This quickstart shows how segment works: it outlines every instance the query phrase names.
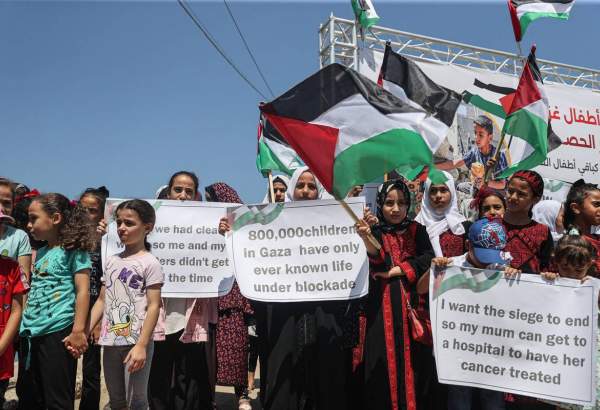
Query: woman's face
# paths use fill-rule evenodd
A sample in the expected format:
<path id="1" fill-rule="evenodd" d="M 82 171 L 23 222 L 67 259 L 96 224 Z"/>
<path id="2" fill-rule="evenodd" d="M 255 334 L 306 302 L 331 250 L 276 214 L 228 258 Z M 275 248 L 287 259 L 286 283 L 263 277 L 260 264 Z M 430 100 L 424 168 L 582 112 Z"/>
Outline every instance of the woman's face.
<path id="1" fill-rule="evenodd" d="M 518 213 L 526 213 L 538 202 L 540 198 L 535 196 L 528 182 L 518 177 L 514 177 L 508 182 L 506 197 L 508 211 Z"/>
<path id="2" fill-rule="evenodd" d="M 287 189 L 287 187 L 284 183 L 280 182 L 274 182 L 273 185 L 274 196 L 275 202 L 284 202 L 285 198 L 285 194 Z"/>
<path id="3" fill-rule="evenodd" d="M 169 189 L 168 198 L 174 200 L 191 200 L 195 199 L 196 194 L 195 185 L 193 179 L 187 175 L 183 174 L 174 178 L 172 186 Z"/>
<path id="4" fill-rule="evenodd" d="M 313 200 L 317 199 L 318 195 L 318 189 L 315 178 L 311 172 L 306 171 L 301 174 L 298 180 L 294 189 L 293 199 L 296 201 L 305 200 Z"/>
<path id="5" fill-rule="evenodd" d="M 382 207 L 382 213 L 385 219 L 389 224 L 394 225 L 399 224 L 404 221 L 407 215 L 409 204 L 407 200 L 404 196 L 402 192 L 397 189 L 392 189 L 386 196 L 385 200 Z"/>
<path id="6" fill-rule="evenodd" d="M 480 213 L 479 218 L 485 218 L 483 217 L 492 218 L 502 218 L 505 212 L 505 208 L 503 203 L 500 198 L 494 195 L 490 195 L 484 199 L 480 207 Z"/>
<path id="7" fill-rule="evenodd" d="M 448 187 L 444 184 L 439 184 L 430 186 L 428 196 L 429 196 L 429 200 L 433 208 L 437 211 L 443 211 L 447 209 L 450 205 L 452 198 L 451 192 Z"/>

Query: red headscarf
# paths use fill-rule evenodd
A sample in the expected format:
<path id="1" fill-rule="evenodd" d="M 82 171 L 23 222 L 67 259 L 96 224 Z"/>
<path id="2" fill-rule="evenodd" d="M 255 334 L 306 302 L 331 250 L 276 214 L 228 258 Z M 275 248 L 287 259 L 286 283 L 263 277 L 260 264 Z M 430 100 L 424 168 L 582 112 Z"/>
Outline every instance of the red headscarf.
<path id="1" fill-rule="evenodd" d="M 243 203 L 241 199 L 235 190 L 231 187 L 225 183 L 221 182 L 217 182 L 204 188 L 206 192 L 208 192 L 214 202 L 242 203 Z"/>

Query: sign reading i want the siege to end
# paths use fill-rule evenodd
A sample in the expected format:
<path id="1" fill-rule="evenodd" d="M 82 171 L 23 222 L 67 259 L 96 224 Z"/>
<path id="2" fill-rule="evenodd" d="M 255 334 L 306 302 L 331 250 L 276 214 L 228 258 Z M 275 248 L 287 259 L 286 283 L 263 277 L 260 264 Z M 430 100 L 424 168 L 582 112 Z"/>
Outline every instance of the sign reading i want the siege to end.
<path id="1" fill-rule="evenodd" d="M 561 278 L 555 283 L 547 283 L 538 275 L 522 274 L 519 279 L 506 280 L 502 272 L 450 266 L 440 271 L 432 270 L 430 285 L 430 310 L 434 341 L 435 358 L 440 382 L 503 391 L 561 402 L 594 406 L 596 393 L 596 369 L 598 290 L 596 279 L 583 282 Z"/>
<path id="2" fill-rule="evenodd" d="M 160 261 L 165 277 L 162 293 L 164 297 L 187 298 L 205 298 L 221 296 L 229 292 L 233 284 L 233 270 L 225 249 L 225 238 L 218 233 L 219 219 L 226 215 L 226 209 L 234 204 L 191 201 L 147 200 L 156 210 L 156 221 L 154 229 L 148 237 L 148 241 L 151 245 L 151 252 Z M 118 237 L 114 211 L 124 199 L 108 199 L 105 214 L 108 225 L 108 233 L 103 237 L 102 252 L 103 259 L 111 255 L 122 252 L 124 248 Z"/>
<path id="3" fill-rule="evenodd" d="M 336 200 L 308 201 L 262 205 L 245 206 L 229 209 L 228 214 L 232 227 L 227 240 L 229 254 L 234 264 L 236 279 L 243 295 L 250 299 L 262 301 L 285 302 L 352 299 L 364 296 L 368 290 L 368 261 L 364 244 L 356 232 L 352 219 Z M 354 198 L 346 201 L 358 216 L 363 214 L 364 198 Z"/>

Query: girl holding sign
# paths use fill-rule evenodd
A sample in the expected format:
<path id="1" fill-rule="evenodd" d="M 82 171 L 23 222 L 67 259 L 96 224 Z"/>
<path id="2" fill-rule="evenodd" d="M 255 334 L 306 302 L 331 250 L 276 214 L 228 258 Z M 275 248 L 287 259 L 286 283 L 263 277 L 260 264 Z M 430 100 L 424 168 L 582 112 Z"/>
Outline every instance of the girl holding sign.
<path id="1" fill-rule="evenodd" d="M 363 356 L 364 378 L 363 406 L 367 408 L 380 409 L 406 409 L 413 410 L 417 408 L 416 379 L 428 376 L 417 374 L 416 364 L 425 372 L 431 372 L 430 367 L 413 362 L 419 349 L 411 338 L 408 314 L 408 300 L 416 306 L 416 285 L 419 278 L 429 270 L 434 253 L 426 228 L 422 225 L 407 218 L 407 213 L 410 202 L 410 193 L 406 184 L 400 180 L 389 180 L 379 187 L 377 198 L 379 223 L 371 229 L 365 219 L 357 224 L 357 231 L 364 241 L 369 256 L 371 275 L 368 299 L 366 305 L 367 326 Z M 382 246 L 381 250 L 376 249 L 367 238 L 368 233 L 373 234 Z"/>
<path id="2" fill-rule="evenodd" d="M 149 384 L 149 402 L 151 410 L 188 410 L 200 408 L 213 408 L 216 377 L 216 361 L 214 337 L 214 329 L 217 319 L 216 298 L 197 299 L 175 298 L 162 298 L 163 305 L 155 333 L 155 345 Z M 181 171 L 171 176 L 167 189 L 167 199 L 182 201 L 200 200 L 198 189 L 199 179 L 193 172 Z"/>
<path id="3" fill-rule="evenodd" d="M 513 258 L 511 263 L 512 267 L 526 273 L 540 273 L 548 268 L 553 248 L 553 239 L 549 227 L 532 220 L 532 207 L 539 202 L 542 197 L 544 186 L 543 178 L 536 172 L 529 170 L 517 171 L 510 179 L 507 186 L 507 194 L 506 198 L 507 208 L 503 218 L 503 222 L 507 233 L 507 243 L 505 251 L 510 253 Z"/>
<path id="4" fill-rule="evenodd" d="M 566 198 L 564 209 L 564 224 L 566 232 L 576 231 L 595 248 L 596 252 L 595 258 L 596 262 L 596 274 L 600 273 L 600 234 L 592 234 L 592 226 L 600 225 L 600 190 L 597 185 L 588 183 L 583 180 L 578 180 L 572 186 Z"/>

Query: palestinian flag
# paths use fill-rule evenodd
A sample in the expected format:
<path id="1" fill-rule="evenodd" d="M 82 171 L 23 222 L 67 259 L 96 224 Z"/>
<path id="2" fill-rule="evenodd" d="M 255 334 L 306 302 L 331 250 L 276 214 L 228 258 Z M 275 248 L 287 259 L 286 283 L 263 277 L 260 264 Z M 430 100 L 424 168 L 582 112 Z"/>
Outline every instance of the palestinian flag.
<path id="1" fill-rule="evenodd" d="M 258 130 L 258 146 L 256 164 L 259 171 L 265 176 L 271 171 L 278 171 L 291 176 L 296 168 L 303 166 L 305 165 L 293 149 L 286 142 L 272 125 L 261 115 Z"/>
<path id="2" fill-rule="evenodd" d="M 542 17 L 548 17 L 567 20 L 569 17 L 570 12 L 575 0 L 508 0 L 508 6 L 516 41 L 520 43 L 530 23 Z"/>
<path id="3" fill-rule="evenodd" d="M 461 95 L 454 91 L 441 86 L 433 81 L 419 68 L 417 64 L 405 57 L 393 51 L 389 41 L 386 46 L 378 82 L 382 87 L 412 106 L 427 112 L 440 122 L 440 126 L 448 128 L 452 125 L 456 111 L 461 101 Z"/>
<path id="4" fill-rule="evenodd" d="M 535 46 L 532 48 L 522 73 L 516 92 L 509 95 L 503 103 L 509 107 L 502 132 L 520 138 L 526 142 L 527 151 L 521 156 L 522 160 L 512 165 L 501 173 L 500 177 L 506 177 L 518 170 L 531 169 L 545 161 L 548 151 L 548 130 L 549 104 L 542 87 L 542 79 L 535 58 Z"/>
<path id="5" fill-rule="evenodd" d="M 386 173 L 398 168 L 407 167 L 413 169 L 425 165 L 432 167 L 432 156 L 446 136 L 446 126 L 427 112 L 411 106 L 355 71 L 339 64 L 330 64 L 273 101 L 260 107 L 263 114 L 315 174 L 327 191 L 339 199 L 344 198 L 352 186 L 372 181 Z M 429 173 L 441 182 L 446 179 L 440 173 Z"/>
<path id="6" fill-rule="evenodd" d="M 247 225 L 257 224 L 266 225 L 272 222 L 280 215 L 283 210 L 284 204 L 282 203 L 278 203 L 276 204 L 270 204 L 262 206 L 249 206 L 243 205 L 235 209 L 232 214 L 232 230 L 236 231 Z"/>
<path id="7" fill-rule="evenodd" d="M 473 268 L 469 268 L 457 266 L 451 266 L 441 270 L 432 269 L 431 273 L 433 277 L 430 290 L 433 300 L 450 290 L 455 289 L 468 289 L 476 293 L 484 292 L 496 285 L 503 276 L 503 272 L 496 270 L 482 270 Z"/>
<path id="8" fill-rule="evenodd" d="M 371 0 L 351 0 L 353 10 L 357 21 L 364 29 L 368 29 L 372 26 L 378 23 L 379 17 L 376 12 L 374 8 L 373 4 Z"/>

